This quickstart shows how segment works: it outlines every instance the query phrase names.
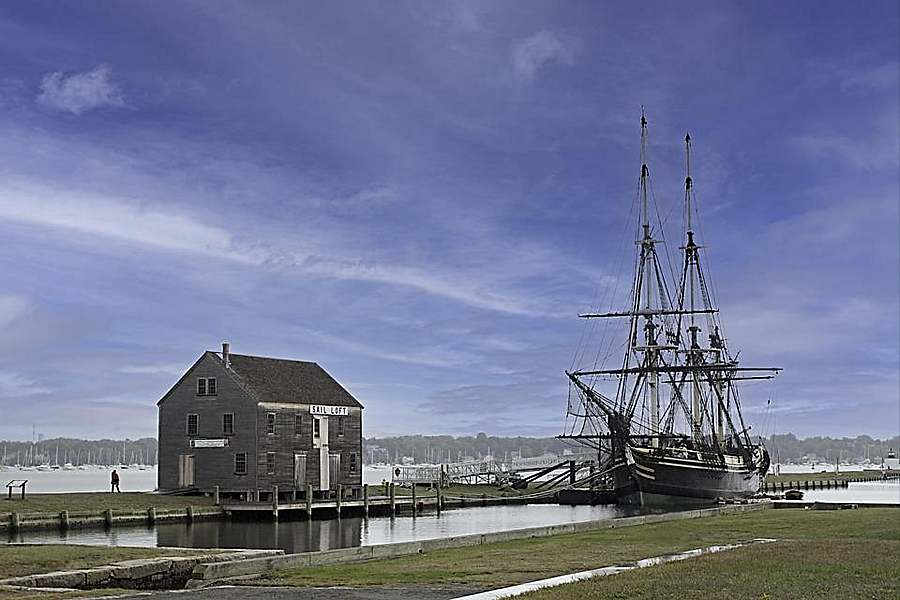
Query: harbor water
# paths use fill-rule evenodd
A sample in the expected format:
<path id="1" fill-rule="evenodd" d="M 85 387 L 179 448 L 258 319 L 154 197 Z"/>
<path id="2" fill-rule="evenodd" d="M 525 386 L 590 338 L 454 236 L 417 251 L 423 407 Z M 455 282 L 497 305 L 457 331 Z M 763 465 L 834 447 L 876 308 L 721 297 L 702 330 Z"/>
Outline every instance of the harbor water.
<path id="1" fill-rule="evenodd" d="M 309 521 L 303 518 L 287 520 L 223 520 L 188 523 L 160 523 L 154 526 L 122 526 L 109 529 L 73 529 L 66 532 L 46 530 L 25 531 L 9 535 L 6 541 L 13 543 L 58 543 L 117 546 L 282 549 L 288 552 L 316 551 L 359 546 L 440 538 L 469 534 L 486 533 L 623 516 L 635 513 L 615 506 L 560 506 L 552 504 L 532 504 L 466 508 L 422 515 L 374 518 L 346 517 L 339 519 Z"/>

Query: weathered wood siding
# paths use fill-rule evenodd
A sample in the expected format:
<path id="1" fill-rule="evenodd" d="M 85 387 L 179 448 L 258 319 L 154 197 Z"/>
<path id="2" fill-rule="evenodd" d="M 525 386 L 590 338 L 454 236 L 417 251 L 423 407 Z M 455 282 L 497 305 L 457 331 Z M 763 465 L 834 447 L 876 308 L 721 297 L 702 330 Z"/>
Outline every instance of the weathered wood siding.
<path id="1" fill-rule="evenodd" d="M 321 468 L 328 468 L 328 464 L 320 466 L 319 449 L 313 447 L 313 417 L 310 413 L 310 406 L 305 404 L 258 404 L 257 422 L 258 452 L 256 463 L 260 490 L 270 490 L 273 485 L 278 485 L 281 492 L 294 489 L 294 453 L 306 452 L 307 466 L 305 482 L 297 489 L 304 492 L 306 483 L 311 484 L 316 491 L 319 487 L 319 473 Z M 337 416 L 328 417 L 329 431 L 329 452 L 341 454 L 341 475 L 339 483 L 344 486 L 349 494 L 351 490 L 362 486 L 362 409 L 351 407 L 349 416 L 344 417 L 344 436 L 338 436 Z M 274 434 L 267 434 L 267 415 L 271 412 L 276 414 L 276 430 Z M 266 474 L 268 452 L 275 452 L 275 474 Z M 355 453 L 357 458 L 356 474 L 350 472 L 350 453 Z M 302 418 L 300 435 L 295 435 L 294 430 L 295 417 L 299 414 Z"/>
<path id="2" fill-rule="evenodd" d="M 257 488 L 256 456 L 257 452 L 256 423 L 257 413 L 256 404 L 225 370 L 220 358 L 213 353 L 205 353 L 159 404 L 159 450 L 158 487 L 162 490 L 178 489 L 179 454 L 194 454 L 195 487 L 204 491 L 211 491 L 216 484 L 223 491 L 241 491 Z M 198 438 L 229 438 L 229 446 L 222 448 L 192 448 L 190 444 L 191 437 L 187 435 L 187 414 L 198 414 Z M 197 380 L 201 377 L 216 377 L 218 393 L 214 396 L 197 396 Z M 247 452 L 247 475 L 236 475 L 234 469 L 234 453 Z M 223 417 L 225 413 L 234 413 L 234 434 L 226 437 L 223 432 Z"/>

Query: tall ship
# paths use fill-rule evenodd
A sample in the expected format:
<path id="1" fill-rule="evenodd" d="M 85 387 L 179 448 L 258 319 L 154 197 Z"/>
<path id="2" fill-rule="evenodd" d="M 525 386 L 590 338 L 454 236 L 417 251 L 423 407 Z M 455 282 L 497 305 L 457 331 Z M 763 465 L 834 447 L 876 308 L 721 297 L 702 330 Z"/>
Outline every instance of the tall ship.
<path id="1" fill-rule="evenodd" d="M 604 335 L 598 347 L 578 349 L 581 355 L 595 357 L 594 362 L 565 371 L 570 383 L 565 434 L 558 437 L 573 440 L 596 451 L 598 464 L 593 482 L 613 492 L 619 505 L 659 506 L 712 503 L 717 500 L 745 498 L 757 493 L 771 462 L 762 440 L 754 441 L 741 409 L 740 382 L 774 378 L 781 368 L 744 366 L 728 344 L 707 271 L 706 251 L 694 235 L 698 217 L 691 174 L 691 137 L 685 136 L 684 229 L 680 236 L 680 256 L 665 250 L 663 222 L 651 204 L 650 170 L 647 163 L 647 120 L 641 112 L 640 173 L 636 202 L 639 206 L 629 304 L 612 312 L 580 314 L 591 326 L 600 325 Z"/>

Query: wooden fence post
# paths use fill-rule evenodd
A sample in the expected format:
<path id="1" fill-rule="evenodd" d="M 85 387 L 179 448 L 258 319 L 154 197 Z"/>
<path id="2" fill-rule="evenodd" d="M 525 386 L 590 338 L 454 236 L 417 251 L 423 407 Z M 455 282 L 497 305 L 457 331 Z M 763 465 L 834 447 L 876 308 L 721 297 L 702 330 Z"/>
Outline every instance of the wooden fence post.
<path id="1" fill-rule="evenodd" d="M 389 494 L 390 514 L 392 517 L 396 515 L 395 494 L 395 484 L 390 482 L 389 487 Z"/>

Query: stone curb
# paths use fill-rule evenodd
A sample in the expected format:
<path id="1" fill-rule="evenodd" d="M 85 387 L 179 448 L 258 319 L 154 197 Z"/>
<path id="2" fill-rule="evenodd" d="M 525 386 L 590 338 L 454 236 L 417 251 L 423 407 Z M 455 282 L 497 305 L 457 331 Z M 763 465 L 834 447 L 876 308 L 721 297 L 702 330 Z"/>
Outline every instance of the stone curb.
<path id="1" fill-rule="evenodd" d="M 91 568 L 31 575 L 0 580 L 0 586 L 13 586 L 23 588 L 41 588 L 94 589 L 106 587 L 117 587 L 129 589 L 157 589 L 179 587 L 189 579 L 194 568 L 199 564 L 214 564 L 223 560 L 235 565 L 242 560 L 256 559 L 265 556 L 283 555 L 283 550 L 241 550 L 207 555 L 162 557 L 129 560 Z"/>
<path id="2" fill-rule="evenodd" d="M 663 522 L 741 513 L 772 508 L 771 501 L 751 504 L 726 506 L 678 512 L 606 519 L 481 534 L 367 546 L 248 559 L 241 561 L 225 561 L 197 564 L 187 587 L 201 587 L 210 581 L 264 573 L 274 570 L 330 565 L 418 554 L 428 551 L 479 545 L 515 540 L 585 532 Z"/>

